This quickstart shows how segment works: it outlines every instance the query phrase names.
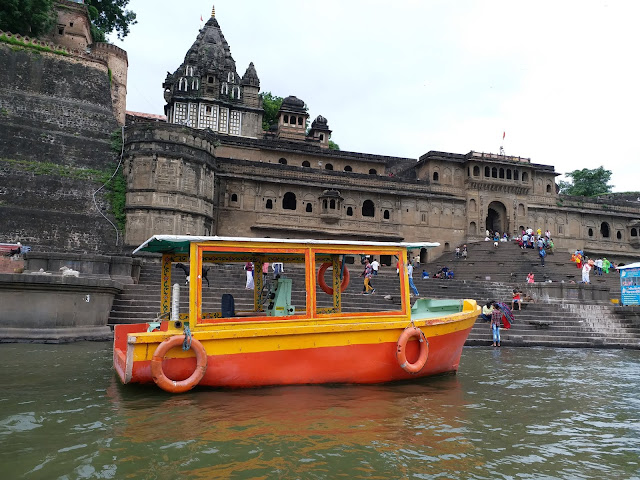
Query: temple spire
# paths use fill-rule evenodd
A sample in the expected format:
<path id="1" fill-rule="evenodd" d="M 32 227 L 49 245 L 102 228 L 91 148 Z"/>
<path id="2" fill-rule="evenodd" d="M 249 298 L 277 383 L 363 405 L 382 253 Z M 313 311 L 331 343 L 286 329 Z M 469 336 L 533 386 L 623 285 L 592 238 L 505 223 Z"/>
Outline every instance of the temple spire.
<path id="1" fill-rule="evenodd" d="M 211 18 L 215 18 L 215 6 L 213 5 L 212 7 Z"/>

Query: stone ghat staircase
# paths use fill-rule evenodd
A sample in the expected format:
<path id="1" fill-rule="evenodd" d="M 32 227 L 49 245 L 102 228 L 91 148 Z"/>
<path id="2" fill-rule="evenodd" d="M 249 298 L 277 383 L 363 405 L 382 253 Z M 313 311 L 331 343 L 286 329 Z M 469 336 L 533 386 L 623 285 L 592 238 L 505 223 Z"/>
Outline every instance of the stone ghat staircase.
<path id="1" fill-rule="evenodd" d="M 544 268 L 536 249 L 522 249 L 513 242 L 500 242 L 498 248 L 494 247 L 492 241 L 467 244 L 469 254 L 467 260 L 456 259 L 454 252 L 445 253 L 435 260 L 416 268 L 416 276 L 420 276 L 423 269 L 433 276 L 443 264 L 453 270 L 455 279 L 500 282 L 512 285 L 525 283 L 529 272 L 534 273 L 536 282 L 542 282 L 550 280 L 553 282 L 580 283 L 582 273 L 570 259 L 571 255 L 565 252 L 557 252 L 546 255 Z M 619 273 L 611 268 L 609 273 L 598 276 L 591 272 L 590 279 L 592 285 L 609 287 L 611 299 L 620 299 L 620 286 Z"/>
<path id="2" fill-rule="evenodd" d="M 604 305 L 566 304 L 543 304 L 533 303 L 524 306 L 523 310 L 514 312 L 515 320 L 510 329 L 501 329 L 501 346 L 530 346 L 619 348 L 640 349 L 640 330 L 632 321 L 620 318 L 612 313 L 612 307 Z M 492 344 L 492 334 L 488 323 L 479 318 L 473 328 L 465 345 L 478 345 L 487 346 Z"/>
<path id="3" fill-rule="evenodd" d="M 609 305 L 586 305 L 566 303 L 549 304 L 531 303 L 515 313 L 516 321 L 510 330 L 502 330 L 502 346 L 602 347 L 621 348 L 640 348 L 640 330 L 629 321 L 615 317 Z M 109 321 L 111 325 L 121 323 L 139 323 L 155 320 L 160 310 L 160 266 L 158 262 L 148 261 L 142 265 L 139 284 L 127 285 L 122 293 L 115 298 Z M 512 285 L 504 283 L 476 280 L 473 270 L 469 269 L 470 280 L 457 278 L 453 280 L 421 279 L 414 274 L 414 281 L 422 298 L 471 298 L 483 303 L 492 298 L 510 304 Z M 383 267 L 373 281 L 376 291 L 375 295 L 362 295 L 362 278 L 358 276 L 362 268 L 360 265 L 350 265 L 351 281 L 343 296 L 343 311 L 395 310 L 397 306 L 385 299 L 385 295 L 396 295 L 399 290 L 399 281 L 394 268 Z M 253 292 L 244 289 L 246 277 L 242 267 L 237 265 L 212 265 L 208 275 L 211 286 L 203 288 L 203 311 L 220 311 L 222 293 L 234 294 L 236 312 L 253 310 Z M 284 276 L 293 279 L 292 304 L 300 308 L 304 305 L 305 292 L 300 288 L 305 280 L 301 266 L 285 265 Z M 466 345 L 491 345 L 491 334 L 488 324 L 478 320 L 474 326 Z M 188 300 L 184 273 L 175 267 L 172 271 L 172 282 L 181 284 L 181 313 L 187 313 Z M 319 290 L 317 294 L 320 307 L 330 307 L 331 298 Z"/>

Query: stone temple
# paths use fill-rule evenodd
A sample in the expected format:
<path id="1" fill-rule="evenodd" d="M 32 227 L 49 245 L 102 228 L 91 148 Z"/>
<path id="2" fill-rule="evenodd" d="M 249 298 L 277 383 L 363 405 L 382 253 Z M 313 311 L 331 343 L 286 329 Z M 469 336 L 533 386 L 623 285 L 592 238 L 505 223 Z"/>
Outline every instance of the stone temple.
<path id="1" fill-rule="evenodd" d="M 318 115 L 306 129 L 309 120 L 304 101 L 291 95 L 284 99 L 275 124 L 267 132 L 262 129 L 263 108 L 260 94 L 259 66 L 250 63 L 240 76 L 217 19 L 212 14 L 179 66 L 163 80 L 166 122 L 152 121 L 143 117 L 130 116 L 126 130 L 125 165 L 127 188 L 125 244 L 136 246 L 154 234 L 175 234 L 396 241 L 439 241 L 442 246 L 428 255 L 437 255 L 461 243 L 484 238 L 486 229 L 513 234 L 529 226 L 551 231 L 558 249 L 584 248 L 594 252 L 636 255 L 640 246 L 640 201 L 615 194 L 594 199 L 558 195 L 554 166 L 535 163 L 528 158 L 472 151 L 464 154 L 430 151 L 415 159 L 329 149 L 330 128 L 327 119 Z M 425 250 L 420 260 L 427 261 Z"/>

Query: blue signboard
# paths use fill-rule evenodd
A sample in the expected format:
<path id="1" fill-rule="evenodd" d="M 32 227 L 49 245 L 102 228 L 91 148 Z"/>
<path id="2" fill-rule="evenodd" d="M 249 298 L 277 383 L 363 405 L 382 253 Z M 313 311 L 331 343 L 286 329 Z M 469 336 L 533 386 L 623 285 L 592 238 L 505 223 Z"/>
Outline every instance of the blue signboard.
<path id="1" fill-rule="evenodd" d="M 640 266 L 634 266 L 638 264 L 634 264 L 627 267 L 622 267 L 619 269 L 620 273 L 621 291 L 621 303 L 624 305 L 640 305 Z"/>

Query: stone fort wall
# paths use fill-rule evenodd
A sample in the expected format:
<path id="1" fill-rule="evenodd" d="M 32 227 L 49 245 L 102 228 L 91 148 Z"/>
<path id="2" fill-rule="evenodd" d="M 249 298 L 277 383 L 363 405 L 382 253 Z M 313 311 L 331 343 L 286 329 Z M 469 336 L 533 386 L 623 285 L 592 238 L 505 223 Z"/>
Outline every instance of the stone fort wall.
<path id="1" fill-rule="evenodd" d="M 50 48 L 61 53 L 54 53 L 0 43 L 0 121 L 0 229 L 4 241 L 19 241 L 36 249 L 56 251 L 115 251 L 115 229 L 97 213 L 91 194 L 101 185 L 90 171 L 105 171 L 113 168 L 115 159 L 110 147 L 110 135 L 119 128 L 113 114 L 107 64 L 95 59 L 73 54 L 58 46 L 16 37 L 21 40 Z M 98 195 L 98 208 L 108 212 L 106 201 Z"/>

